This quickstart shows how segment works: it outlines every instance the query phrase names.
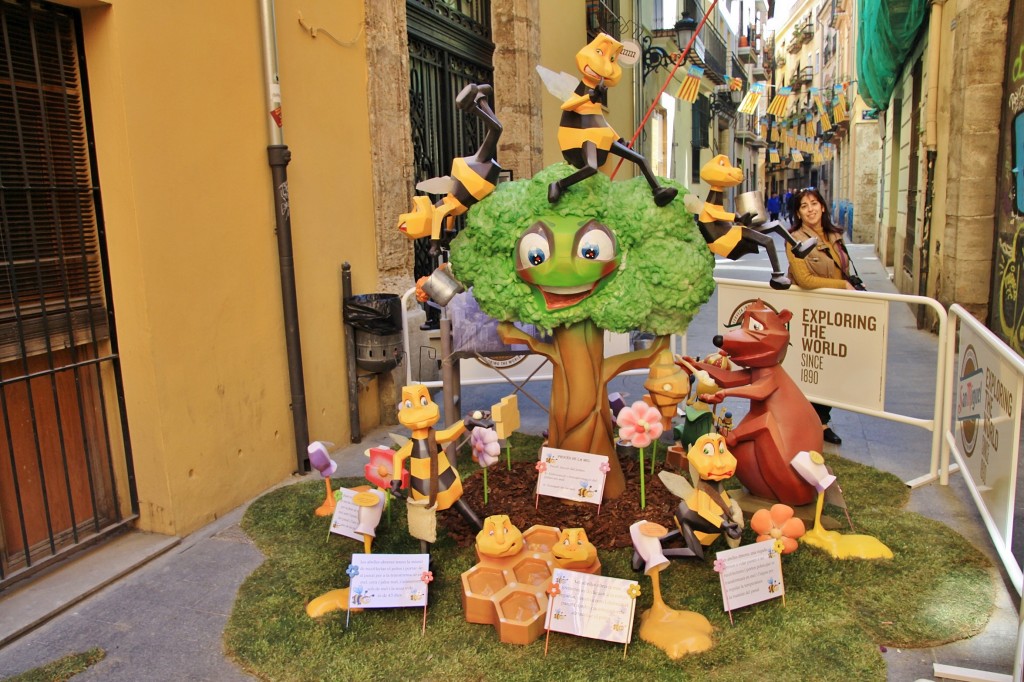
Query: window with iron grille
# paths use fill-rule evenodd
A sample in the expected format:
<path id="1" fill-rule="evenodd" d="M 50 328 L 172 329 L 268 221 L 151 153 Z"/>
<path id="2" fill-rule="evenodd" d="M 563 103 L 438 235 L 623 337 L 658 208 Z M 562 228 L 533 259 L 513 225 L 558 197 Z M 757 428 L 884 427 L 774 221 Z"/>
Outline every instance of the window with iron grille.
<path id="1" fill-rule="evenodd" d="M 618 40 L 620 35 L 619 0 L 587 0 L 586 8 L 587 40 L 588 44 L 602 32 Z"/>
<path id="2" fill-rule="evenodd" d="M 79 41 L 73 11 L 47 4 L 8 0 L 0 4 L 0 362 L 107 337 L 107 323 L 100 258 L 96 201 L 99 192 L 93 180 L 87 131 L 85 90 L 81 75 Z"/>
<path id="3" fill-rule="evenodd" d="M 711 116 L 710 99 L 703 95 L 700 95 L 692 108 L 692 115 L 691 145 L 696 148 L 708 148 L 710 143 L 709 136 L 709 127 L 711 123 Z"/>

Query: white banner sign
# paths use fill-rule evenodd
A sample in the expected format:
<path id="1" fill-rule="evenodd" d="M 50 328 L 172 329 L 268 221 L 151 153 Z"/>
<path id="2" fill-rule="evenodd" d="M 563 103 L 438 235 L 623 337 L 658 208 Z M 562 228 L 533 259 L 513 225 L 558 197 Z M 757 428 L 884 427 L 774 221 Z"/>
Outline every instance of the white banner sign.
<path id="1" fill-rule="evenodd" d="M 350 583 L 349 608 L 422 607 L 426 605 L 429 580 L 429 554 L 353 554 L 347 571 L 351 579 Z"/>
<path id="2" fill-rule="evenodd" d="M 887 348 L 888 302 L 880 299 L 861 299 L 845 296 L 829 296 L 826 289 L 777 291 L 751 287 L 738 282 L 718 282 L 718 324 L 722 334 L 741 322 L 744 309 L 758 297 L 776 311 L 789 310 L 793 314 L 789 323 L 790 345 L 782 366 L 810 400 L 823 399 L 871 410 L 884 410 L 885 378 Z M 715 349 L 709 348 L 701 354 L 711 353 Z"/>
<path id="3" fill-rule="evenodd" d="M 953 430 L 957 448 L 967 471 L 1005 541 L 1010 543 L 1013 517 L 1013 495 L 1016 478 L 1015 450 L 1019 438 L 1022 386 L 1021 376 L 1013 367 L 999 357 L 970 326 L 964 325 L 960 331 L 960 342 L 954 395 Z"/>
<path id="4" fill-rule="evenodd" d="M 537 465 L 538 475 L 536 494 L 600 505 L 607 472 L 611 469 L 606 456 L 545 447 L 541 451 L 541 458 Z"/>
<path id="5" fill-rule="evenodd" d="M 734 549 L 718 551 L 713 567 L 719 572 L 724 610 L 729 611 L 774 598 L 782 597 L 785 593 L 780 554 L 775 550 L 771 541 L 757 542 Z"/>
<path id="6" fill-rule="evenodd" d="M 625 644 L 630 643 L 632 630 L 636 599 L 639 589 L 637 581 L 588 574 L 562 569 L 555 569 L 553 573 L 553 583 L 558 585 L 557 593 L 552 597 L 547 614 L 545 626 L 548 630 Z"/>

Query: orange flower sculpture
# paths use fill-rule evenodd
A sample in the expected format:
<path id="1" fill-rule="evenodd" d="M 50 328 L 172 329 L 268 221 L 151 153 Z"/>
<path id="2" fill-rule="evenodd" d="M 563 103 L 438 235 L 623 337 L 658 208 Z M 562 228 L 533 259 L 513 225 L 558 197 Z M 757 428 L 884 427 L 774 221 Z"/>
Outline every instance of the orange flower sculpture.
<path id="1" fill-rule="evenodd" d="M 802 520 L 794 516 L 794 511 L 790 506 L 783 504 L 775 504 L 770 509 L 763 509 L 756 511 L 750 521 L 750 528 L 758 534 L 756 541 L 781 541 L 783 546 L 782 554 L 790 554 L 798 548 L 798 539 L 804 535 L 806 529 Z"/>

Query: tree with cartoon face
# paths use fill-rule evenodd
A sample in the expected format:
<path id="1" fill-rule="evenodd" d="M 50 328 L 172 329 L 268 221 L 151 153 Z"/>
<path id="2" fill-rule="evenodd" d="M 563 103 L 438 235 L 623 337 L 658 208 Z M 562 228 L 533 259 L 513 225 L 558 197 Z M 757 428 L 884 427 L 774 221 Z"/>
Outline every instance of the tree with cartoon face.
<path id="1" fill-rule="evenodd" d="M 607 383 L 622 371 L 646 367 L 668 347 L 668 334 L 682 332 L 713 291 L 713 258 L 681 198 L 662 208 L 655 205 L 643 177 L 615 183 L 602 173 L 580 182 L 553 204 L 548 201 L 548 185 L 572 170 L 567 164 L 555 164 L 528 180 L 504 183 L 470 211 L 466 227 L 451 244 L 452 273 L 472 290 L 483 312 L 503 322 L 498 328 L 505 343 L 523 343 L 552 361 L 553 371 L 548 443 L 554 447 L 609 456 L 611 467 L 605 486 L 606 499 L 618 498 L 624 489 L 624 478 L 615 453 L 613 427 L 607 400 Z M 604 329 L 615 332 L 646 331 L 659 335 L 651 348 L 604 358 Z M 514 320 L 552 331 L 551 343 L 540 342 L 511 325 Z"/>

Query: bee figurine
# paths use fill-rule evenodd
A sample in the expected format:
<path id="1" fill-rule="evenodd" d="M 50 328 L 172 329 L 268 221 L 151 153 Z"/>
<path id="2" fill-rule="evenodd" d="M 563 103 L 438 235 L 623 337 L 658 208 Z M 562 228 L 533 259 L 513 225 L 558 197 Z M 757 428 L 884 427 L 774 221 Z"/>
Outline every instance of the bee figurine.
<path id="1" fill-rule="evenodd" d="M 494 190 L 502 169 L 496 160 L 497 144 L 503 129 L 488 103 L 487 98 L 492 92 L 492 86 L 470 83 L 456 96 L 456 105 L 459 109 L 472 112 L 482 121 L 487 130 L 484 139 L 475 155 L 453 159 L 450 175 L 430 179 L 419 183 L 416 189 L 430 193 L 446 195 L 435 203 L 431 203 L 428 197 L 420 195 L 413 198 L 413 211 L 400 215 L 398 229 L 412 240 L 429 236 L 433 241 L 440 240 L 442 227 L 452 231 L 454 218 L 467 212 L 470 207 L 487 196 Z"/>
<path id="2" fill-rule="evenodd" d="M 752 213 L 737 217 L 734 213 L 725 211 L 723 204 L 723 190 L 741 184 L 744 176 L 742 169 L 734 167 L 725 155 L 720 154 L 703 166 L 700 173 L 700 178 L 711 186 L 698 218 L 698 226 L 711 252 L 734 261 L 747 254 L 756 254 L 760 246 L 767 253 L 773 271 L 769 283 L 773 289 L 784 290 L 791 286 L 791 281 L 782 269 L 774 241 L 766 232 L 773 232 L 783 237 L 792 248 L 795 257 L 802 258 L 809 254 L 817 243 L 814 237 L 798 243 L 777 221 L 755 228 Z"/>
<path id="3" fill-rule="evenodd" d="M 623 48 L 622 43 L 602 32 L 576 54 L 576 64 L 583 77 L 569 94 L 573 76 L 551 71 L 540 66 L 536 67 L 550 93 L 565 100 L 561 106 L 562 113 L 558 133 L 558 140 L 564 160 L 579 170 L 549 186 L 548 197 L 550 203 L 556 203 L 564 191 L 573 185 L 596 174 L 611 153 L 633 162 L 641 171 L 651 186 L 656 206 L 666 206 L 677 196 L 677 189 L 660 185 L 643 156 L 629 147 L 606 121 L 602 107 L 607 105 L 607 89 L 619 83 L 623 71 L 618 61 Z"/>

